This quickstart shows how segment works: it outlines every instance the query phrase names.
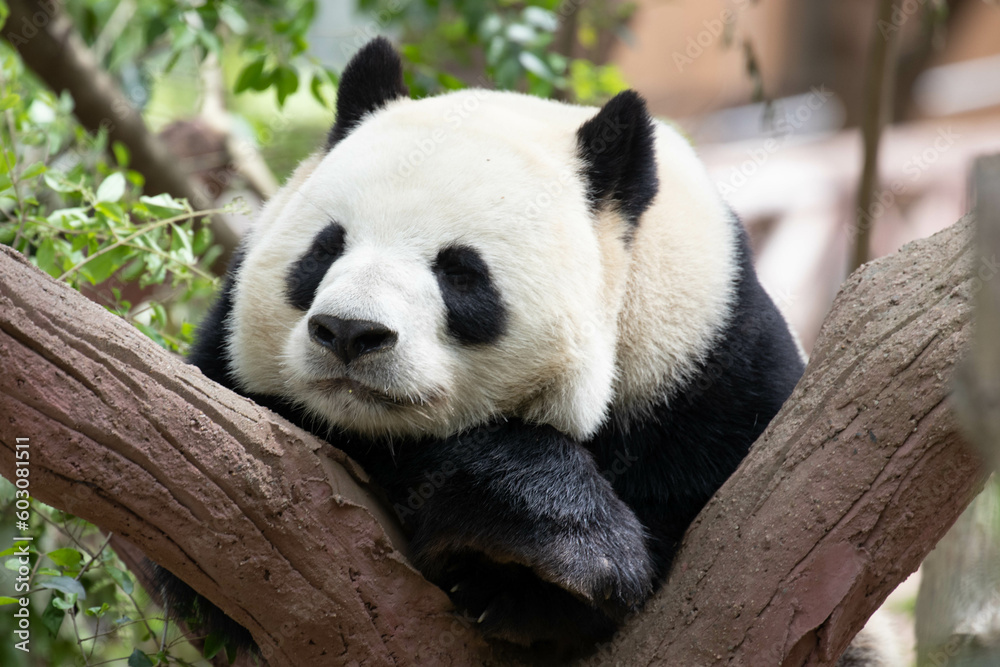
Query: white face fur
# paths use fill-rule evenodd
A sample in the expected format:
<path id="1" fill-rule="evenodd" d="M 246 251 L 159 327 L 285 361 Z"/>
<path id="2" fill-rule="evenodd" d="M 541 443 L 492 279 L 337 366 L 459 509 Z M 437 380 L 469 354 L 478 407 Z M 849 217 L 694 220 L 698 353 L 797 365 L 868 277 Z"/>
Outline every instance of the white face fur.
<path id="1" fill-rule="evenodd" d="M 729 310 L 734 230 L 687 142 L 657 123 L 656 146 L 660 191 L 627 245 L 624 241 L 629 223 L 614 211 L 594 212 L 588 204 L 575 130 L 598 111 L 513 94 L 472 90 L 421 100 L 397 99 L 369 117 L 325 154 L 309 158 L 266 208 L 248 240 L 235 287 L 229 351 L 236 380 L 247 391 L 290 397 L 332 425 L 370 435 L 447 435 L 502 414 L 550 424 L 578 439 L 594 434 L 612 405 L 631 409 L 680 384 L 708 350 Z M 441 260 L 457 252 L 479 256 L 494 299 L 476 313 L 503 319 L 485 327 L 484 342 L 470 342 L 455 335 Z M 343 231 L 342 251 L 321 276 L 307 310 L 295 307 L 287 297 L 289 276 L 302 267 L 318 234 L 334 225 Z M 378 324 L 388 343 L 348 361 L 319 341 L 310 322 L 361 321 Z"/>

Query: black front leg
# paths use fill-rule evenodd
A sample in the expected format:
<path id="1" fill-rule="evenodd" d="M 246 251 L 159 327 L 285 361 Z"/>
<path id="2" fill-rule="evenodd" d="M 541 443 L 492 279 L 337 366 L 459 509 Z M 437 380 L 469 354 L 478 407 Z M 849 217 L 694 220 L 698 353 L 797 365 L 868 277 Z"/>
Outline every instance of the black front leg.
<path id="1" fill-rule="evenodd" d="M 632 512 L 615 494 L 586 449 L 551 427 L 532 425 L 512 418 L 468 431 L 443 441 L 413 442 L 397 448 L 394 472 L 379 480 L 385 486 L 398 514 L 412 534 L 412 559 L 427 577 L 450 593 L 455 603 L 477 617 L 484 634 L 521 644 L 549 641 L 562 647 L 586 645 L 608 637 L 626 613 L 640 605 L 652 592 L 653 569 L 643 527 Z"/>

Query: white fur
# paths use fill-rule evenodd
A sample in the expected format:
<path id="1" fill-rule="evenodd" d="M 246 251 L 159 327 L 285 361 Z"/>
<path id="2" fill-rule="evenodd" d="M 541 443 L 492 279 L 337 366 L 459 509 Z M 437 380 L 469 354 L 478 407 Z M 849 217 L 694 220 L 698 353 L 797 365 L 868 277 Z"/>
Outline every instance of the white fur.
<path id="1" fill-rule="evenodd" d="M 657 394 L 679 388 L 710 347 L 731 310 L 736 230 L 689 144 L 671 128 L 657 123 L 656 144 L 660 192 L 641 220 L 630 250 L 621 241 L 628 224 L 613 212 L 592 215 L 587 205 L 574 133 L 596 110 L 510 93 L 469 90 L 421 100 L 399 99 L 371 116 L 326 155 L 309 158 L 263 212 L 247 243 L 247 254 L 235 288 L 230 348 L 237 381 L 248 391 L 285 394 L 331 423 L 371 434 L 427 433 L 444 435 L 504 413 L 550 424 L 580 439 L 594 434 L 612 404 L 639 410 Z M 446 311 L 431 267 L 440 248 L 457 243 L 474 246 L 484 258 L 508 310 L 507 333 L 495 343 L 468 346 L 447 336 Z M 380 322 L 398 333 L 396 348 L 344 366 L 308 338 L 307 317 L 319 313 Z M 326 275 L 308 314 L 294 309 L 283 296 L 288 268 L 308 249 L 315 234 L 334 220 L 346 228 L 347 250 Z M 345 377 L 405 405 L 378 405 L 344 388 L 331 389 L 324 381 Z"/>

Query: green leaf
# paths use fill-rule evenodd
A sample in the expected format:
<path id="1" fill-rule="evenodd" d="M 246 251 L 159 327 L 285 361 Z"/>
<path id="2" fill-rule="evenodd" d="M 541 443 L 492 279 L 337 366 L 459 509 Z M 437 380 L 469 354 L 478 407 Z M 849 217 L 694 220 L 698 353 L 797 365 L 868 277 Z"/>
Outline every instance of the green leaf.
<path id="1" fill-rule="evenodd" d="M 44 181 L 49 188 L 60 193 L 71 193 L 80 191 L 80 185 L 70 182 L 63 174 L 56 172 L 51 173 L 46 173 L 44 177 Z"/>
<path id="2" fill-rule="evenodd" d="M 77 234 L 73 236 L 71 243 L 71 252 L 79 252 L 88 247 L 94 236 L 90 234 Z"/>
<path id="3" fill-rule="evenodd" d="M 184 228 L 179 226 L 174 226 L 173 229 L 171 243 L 171 250 L 178 255 L 176 258 L 183 263 L 194 263 L 194 256 L 191 238 L 192 234 L 190 230 Z"/>
<path id="4" fill-rule="evenodd" d="M 9 14 L 9 9 L 5 1 L 6 0 L 0 0 L 0 28 L 4 27 L 6 20 Z"/>
<path id="5" fill-rule="evenodd" d="M 19 599 L 10 597 L 0 596 L 0 606 L 17 603 L 19 602 Z"/>
<path id="6" fill-rule="evenodd" d="M 65 568 L 76 569 L 82 561 L 82 556 L 81 552 L 75 549 L 66 547 L 54 550 L 45 555 L 58 565 Z"/>
<path id="7" fill-rule="evenodd" d="M 123 169 L 128 167 L 130 156 L 130 152 L 126 145 L 119 141 L 113 141 L 112 148 L 117 164 Z"/>
<path id="8" fill-rule="evenodd" d="M 133 249 L 123 246 L 119 246 L 94 258 L 81 266 L 80 273 L 84 276 L 93 284 L 100 284 L 108 279 L 134 255 Z"/>
<path id="9" fill-rule="evenodd" d="M 162 304 L 154 302 L 150 304 L 151 314 L 151 323 L 155 323 L 164 328 L 168 321 L 168 316 L 165 308 Z"/>
<path id="10" fill-rule="evenodd" d="M 210 229 L 207 225 L 202 226 L 195 232 L 192 244 L 192 249 L 196 257 L 204 254 L 212 243 L 212 233 Z"/>
<path id="11" fill-rule="evenodd" d="M 153 667 L 151 660 L 139 649 L 137 647 L 129 657 L 127 663 L 128 667 Z"/>
<path id="12" fill-rule="evenodd" d="M 225 646 L 225 639 L 217 633 L 211 633 L 204 639 L 203 657 L 210 660 L 216 656 Z"/>
<path id="13" fill-rule="evenodd" d="M 95 205 L 95 210 L 101 213 L 105 216 L 117 222 L 123 222 L 124 216 L 124 212 L 122 208 L 119 204 L 115 203 L 100 202 Z"/>
<path id="14" fill-rule="evenodd" d="M 313 97 L 319 104 L 325 108 L 328 107 L 328 103 L 322 92 L 322 88 L 324 81 L 318 73 L 313 73 L 310 84 L 310 91 Z"/>
<path id="15" fill-rule="evenodd" d="M 81 583 L 75 579 L 64 576 L 54 577 L 38 582 L 37 586 L 41 588 L 57 590 L 71 595 L 74 594 L 78 595 L 80 599 L 86 599 L 86 592 Z"/>
<path id="16" fill-rule="evenodd" d="M 258 58 L 242 69 L 238 77 L 234 89 L 234 93 L 239 93 L 249 88 L 259 89 L 255 87 L 261 77 L 267 56 L 259 56 Z"/>
<path id="17" fill-rule="evenodd" d="M 106 178 L 97 189 L 96 198 L 97 202 L 118 202 L 125 194 L 126 183 L 124 175 L 119 172 L 115 172 Z"/>
<path id="18" fill-rule="evenodd" d="M 134 589 L 134 584 L 131 575 L 113 566 L 109 566 L 105 568 L 108 574 L 123 591 L 127 595 L 131 595 Z"/>
<path id="19" fill-rule="evenodd" d="M 518 55 L 518 60 L 524 69 L 534 74 L 545 81 L 550 81 L 553 77 L 553 73 L 545 63 L 539 57 L 532 53 L 527 51 L 523 51 Z"/>
<path id="20" fill-rule="evenodd" d="M 54 596 L 52 599 L 53 606 L 64 611 L 67 611 L 74 608 L 75 604 L 75 599 L 66 599 L 59 596 Z"/>
<path id="21" fill-rule="evenodd" d="M 558 20 L 555 14 L 540 7 L 534 6 L 529 6 L 523 10 L 522 15 L 526 22 L 536 27 L 548 32 L 555 32 L 558 27 Z"/>
<path id="22" fill-rule="evenodd" d="M 20 96 L 14 93 L 10 93 L 0 98 L 0 112 L 5 111 L 19 104 L 20 100 Z"/>
<path id="23" fill-rule="evenodd" d="M 294 70 L 287 66 L 282 66 L 275 70 L 273 75 L 276 85 L 276 89 L 279 106 L 283 106 L 285 99 L 296 91 L 298 87 L 298 76 Z"/>
<path id="24" fill-rule="evenodd" d="M 85 610 L 85 614 L 92 616 L 100 617 L 104 615 L 110 608 L 108 603 L 102 603 L 101 607 L 90 607 Z"/>
<path id="25" fill-rule="evenodd" d="M 11 555 L 21 555 L 22 553 L 20 546 L 13 546 L 5 550 L 0 551 L 0 559 Z M 37 553 L 33 545 L 29 547 L 29 553 Z"/>
<path id="26" fill-rule="evenodd" d="M 183 203 L 175 199 L 166 193 L 163 193 L 152 197 L 146 196 L 140 197 L 140 202 L 147 205 L 155 215 L 168 217 L 176 215 L 185 210 Z"/>
<path id="27" fill-rule="evenodd" d="M 38 267 L 56 279 L 63 273 L 61 265 L 57 265 L 56 260 L 55 244 L 51 238 L 46 238 L 40 245 L 35 255 L 35 259 Z"/>
<path id="28" fill-rule="evenodd" d="M 145 267 L 145 262 L 141 256 L 128 263 L 121 271 L 120 276 L 123 281 L 130 282 L 136 280 L 142 273 Z M 120 300 L 120 296 L 115 298 Z"/>
<path id="29" fill-rule="evenodd" d="M 236 35 L 243 35 L 248 31 L 249 26 L 246 20 L 240 12 L 232 6 L 227 4 L 219 5 L 219 17 Z"/>
<path id="30" fill-rule="evenodd" d="M 78 229 L 90 221 L 87 208 L 73 207 L 72 208 L 60 209 L 52 212 L 46 219 L 48 223 L 58 226 L 71 229 Z"/>
<path id="31" fill-rule="evenodd" d="M 19 180 L 26 181 L 34 178 L 45 173 L 47 169 L 46 165 L 41 162 L 36 162 L 23 171 L 20 176 Z"/>
<path id="32" fill-rule="evenodd" d="M 59 629 L 65 616 L 65 610 L 60 609 L 53 604 L 58 597 L 53 595 L 46 608 L 42 613 L 41 620 L 44 627 L 48 630 L 51 635 L 55 636 Z"/>

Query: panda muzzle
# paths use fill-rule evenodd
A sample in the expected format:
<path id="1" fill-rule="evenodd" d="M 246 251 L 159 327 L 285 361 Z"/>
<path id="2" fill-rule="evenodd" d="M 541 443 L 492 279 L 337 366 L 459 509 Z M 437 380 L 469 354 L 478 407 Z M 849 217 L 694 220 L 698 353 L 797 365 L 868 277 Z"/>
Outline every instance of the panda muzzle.
<path id="1" fill-rule="evenodd" d="M 381 324 L 376 322 L 365 320 L 346 319 L 324 314 L 317 314 L 310 317 L 308 324 L 309 335 L 312 341 L 332 352 L 346 365 L 363 356 L 390 350 L 395 346 L 398 339 L 397 333 Z"/>

